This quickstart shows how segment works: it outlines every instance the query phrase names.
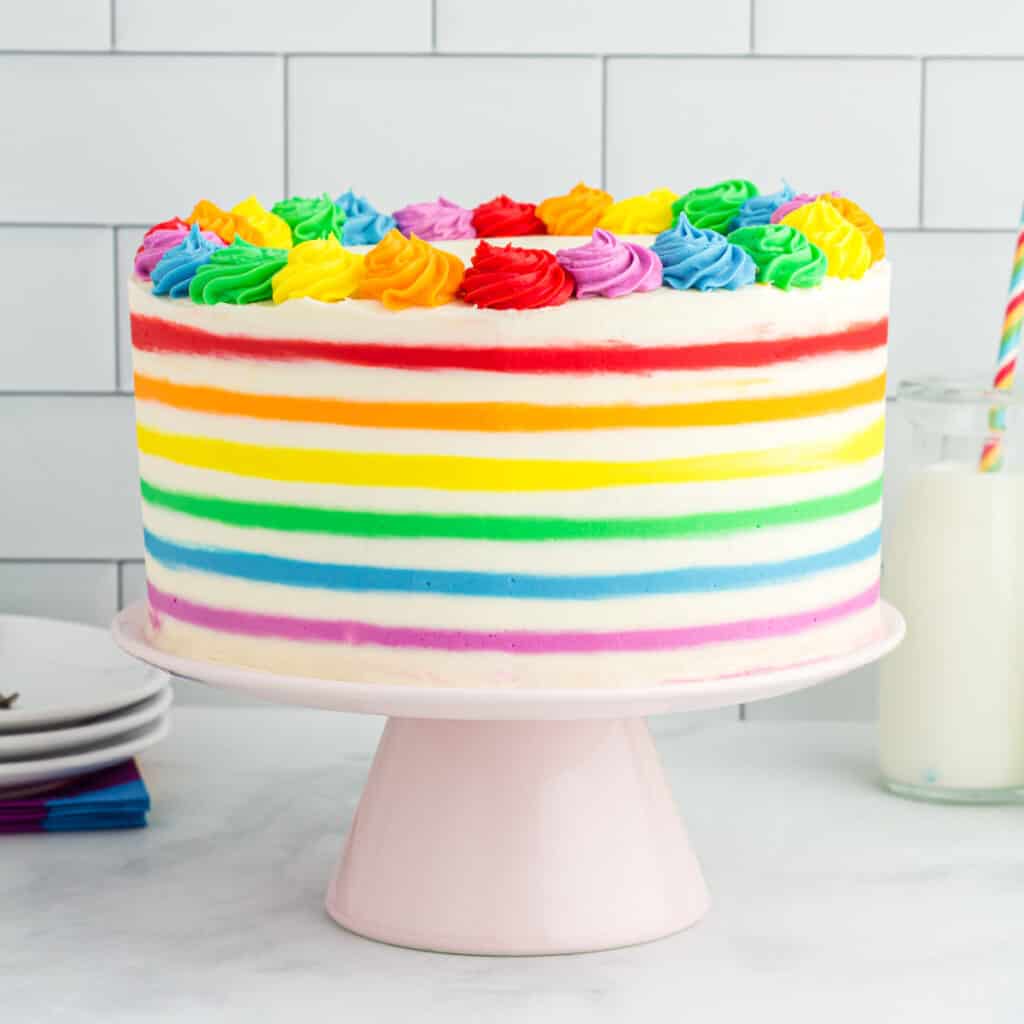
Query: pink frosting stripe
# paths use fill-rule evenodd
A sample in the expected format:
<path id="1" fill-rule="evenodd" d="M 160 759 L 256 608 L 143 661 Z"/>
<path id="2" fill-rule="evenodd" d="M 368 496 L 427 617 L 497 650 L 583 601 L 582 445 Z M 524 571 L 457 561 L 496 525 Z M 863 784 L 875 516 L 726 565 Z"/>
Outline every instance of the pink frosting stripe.
<path id="1" fill-rule="evenodd" d="M 178 598 L 148 585 L 149 608 L 158 626 L 160 614 L 213 631 L 304 642 L 366 645 L 462 652 L 497 652 L 511 654 L 551 654 L 667 651 L 716 643 L 757 640 L 791 635 L 850 616 L 873 606 L 879 599 L 880 588 L 877 582 L 864 591 L 844 601 L 818 609 L 790 615 L 701 626 L 619 632 L 554 632 L 508 631 L 487 632 L 383 626 L 355 621 L 310 619 L 217 608 Z"/>

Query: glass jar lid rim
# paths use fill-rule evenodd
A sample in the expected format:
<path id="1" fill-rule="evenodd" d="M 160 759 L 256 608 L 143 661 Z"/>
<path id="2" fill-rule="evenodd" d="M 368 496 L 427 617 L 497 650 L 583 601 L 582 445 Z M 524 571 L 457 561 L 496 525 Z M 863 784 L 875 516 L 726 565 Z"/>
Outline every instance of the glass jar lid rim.
<path id="1" fill-rule="evenodd" d="M 990 407 L 1007 407 L 1024 405 L 1024 388 L 1011 390 L 995 388 L 990 381 L 983 378 L 926 376 L 901 380 L 898 385 L 895 397 L 898 401 L 942 405 L 982 405 Z"/>

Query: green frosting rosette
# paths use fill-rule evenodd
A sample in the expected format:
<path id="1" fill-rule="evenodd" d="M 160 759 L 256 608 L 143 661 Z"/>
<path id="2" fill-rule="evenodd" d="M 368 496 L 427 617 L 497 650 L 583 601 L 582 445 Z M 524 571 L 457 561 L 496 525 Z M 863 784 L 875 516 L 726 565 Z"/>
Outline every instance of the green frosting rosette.
<path id="1" fill-rule="evenodd" d="M 757 269 L 757 283 L 773 285 L 783 290 L 818 286 L 826 276 L 827 258 L 820 248 L 812 243 L 799 231 L 789 225 L 769 224 L 739 228 L 728 235 L 728 241 L 745 250 L 752 257 Z"/>
<path id="2" fill-rule="evenodd" d="M 758 195 L 758 188 L 751 182 L 744 179 L 729 179 L 707 187 L 694 189 L 683 195 L 672 204 L 673 224 L 678 220 L 680 213 L 684 213 L 694 228 L 709 229 L 724 234 L 746 200 Z"/>
<path id="3" fill-rule="evenodd" d="M 255 246 L 237 237 L 232 244 L 213 253 L 207 263 L 199 268 L 189 286 L 189 298 L 197 304 L 227 303 L 240 305 L 270 300 L 272 296 L 272 277 L 287 265 L 288 250 Z"/>
<path id="4" fill-rule="evenodd" d="M 294 245 L 316 239 L 326 239 L 333 236 L 340 242 L 342 238 L 345 214 L 326 193 L 319 197 L 296 197 L 278 202 L 272 208 L 272 212 L 286 221 L 292 232 Z"/>

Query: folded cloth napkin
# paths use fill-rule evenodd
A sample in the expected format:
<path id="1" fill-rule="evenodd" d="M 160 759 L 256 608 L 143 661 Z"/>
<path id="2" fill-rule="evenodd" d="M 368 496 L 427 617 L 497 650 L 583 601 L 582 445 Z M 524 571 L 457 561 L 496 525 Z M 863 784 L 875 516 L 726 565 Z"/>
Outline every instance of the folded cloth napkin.
<path id="1" fill-rule="evenodd" d="M 150 804 L 149 795 L 134 760 L 128 760 L 117 765 L 71 779 L 57 788 L 26 795 L 6 797 L 0 790 L 0 834 L 27 832 L 70 831 L 144 827 Z"/>

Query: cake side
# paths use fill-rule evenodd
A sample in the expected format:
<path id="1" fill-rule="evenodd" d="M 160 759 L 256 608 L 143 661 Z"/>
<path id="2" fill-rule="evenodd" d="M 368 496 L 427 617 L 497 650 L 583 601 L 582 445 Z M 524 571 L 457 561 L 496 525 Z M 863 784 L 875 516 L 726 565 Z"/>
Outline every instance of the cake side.
<path id="1" fill-rule="evenodd" d="M 884 381 L 889 272 L 883 260 L 857 279 L 831 280 L 800 292 L 755 285 L 734 292 L 670 290 L 528 310 L 479 309 L 460 303 L 394 312 L 371 300 L 210 306 L 154 296 L 146 283 L 130 283 L 152 641 L 178 654 L 355 681 L 471 686 L 644 686 L 656 680 L 698 678 L 801 662 L 852 648 L 877 629 Z"/>

